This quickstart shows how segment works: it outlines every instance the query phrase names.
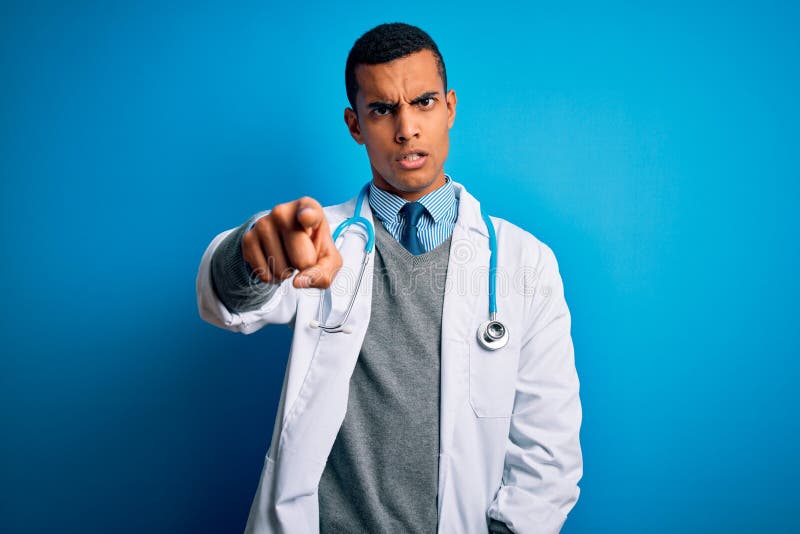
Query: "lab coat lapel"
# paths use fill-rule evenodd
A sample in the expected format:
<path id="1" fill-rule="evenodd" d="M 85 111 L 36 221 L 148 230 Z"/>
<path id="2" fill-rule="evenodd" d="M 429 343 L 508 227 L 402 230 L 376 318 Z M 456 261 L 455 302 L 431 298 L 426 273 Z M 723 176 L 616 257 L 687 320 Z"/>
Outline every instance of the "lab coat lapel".
<path id="1" fill-rule="evenodd" d="M 290 448 L 304 458 L 324 465 L 346 411 L 350 377 L 356 362 L 369 322 L 371 306 L 374 255 L 370 256 L 361 285 L 357 288 L 358 276 L 364 256 L 365 233 L 360 226 L 352 226 L 339 242 L 343 265 L 328 293 L 333 311 L 324 315 L 326 323 L 339 323 L 354 291 L 358 290 L 351 313 L 346 323 L 352 333 L 328 333 L 310 329 L 307 334 L 318 337 L 308 371 L 304 375 L 295 401 L 286 416 L 281 439 L 281 449 Z M 342 210 L 336 219 L 329 218 L 333 230 L 341 221 L 352 215 L 354 200 L 343 205 Z M 371 210 L 365 201 L 360 215 L 372 223 Z M 319 296 L 318 292 L 314 299 L 314 315 Z M 321 471 L 311 477 L 317 482 Z"/>
<path id="2" fill-rule="evenodd" d="M 458 409 L 464 405 L 467 390 L 466 381 L 468 374 L 468 340 L 475 335 L 474 326 L 480 313 L 488 316 L 488 307 L 486 293 L 488 274 L 489 255 L 488 234 L 482 219 L 479 202 L 462 186 L 454 182 L 459 200 L 458 218 L 452 236 L 442 317 L 441 392 L 440 421 L 440 452 L 446 455 L 452 444 L 454 427 Z M 440 492 L 445 478 L 440 465 Z"/>
<path id="3" fill-rule="evenodd" d="M 285 415 L 279 441 L 272 487 L 276 488 L 274 497 L 273 520 L 275 525 L 289 526 L 298 531 L 316 532 L 318 528 L 318 511 L 317 488 L 328 457 L 346 412 L 350 378 L 360 351 L 369 321 L 371 308 L 373 260 L 371 256 L 347 323 L 353 333 L 327 333 L 302 325 L 306 329 L 302 334 L 310 345 L 312 354 L 307 371 L 302 374 L 297 395 Z M 341 243 L 343 266 L 336 278 L 343 277 L 341 289 L 330 291 L 334 310 L 329 318 L 334 321 L 340 320 L 338 313 L 346 308 L 353 291 L 364 255 L 364 240 L 357 235 L 360 231 L 354 227 Z M 350 201 L 328 217 L 333 228 L 352 214 L 355 201 Z M 316 316 L 318 292 L 305 315 L 308 320 Z M 372 218 L 369 207 L 364 205 L 360 214 L 371 222 Z"/>

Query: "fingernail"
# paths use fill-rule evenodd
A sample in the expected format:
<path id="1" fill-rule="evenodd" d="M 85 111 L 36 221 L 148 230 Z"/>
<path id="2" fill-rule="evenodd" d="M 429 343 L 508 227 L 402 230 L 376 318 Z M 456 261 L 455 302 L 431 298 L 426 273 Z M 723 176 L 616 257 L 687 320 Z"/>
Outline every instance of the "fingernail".
<path id="1" fill-rule="evenodd" d="M 298 275 L 296 278 L 297 286 L 301 288 L 305 288 L 309 287 L 311 281 L 309 277 L 306 275 Z"/>

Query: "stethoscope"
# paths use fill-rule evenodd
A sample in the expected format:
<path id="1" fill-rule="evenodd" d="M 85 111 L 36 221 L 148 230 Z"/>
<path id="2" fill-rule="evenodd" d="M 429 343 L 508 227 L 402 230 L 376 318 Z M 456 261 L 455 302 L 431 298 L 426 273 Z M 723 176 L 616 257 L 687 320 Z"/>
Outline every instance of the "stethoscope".
<path id="1" fill-rule="evenodd" d="M 357 199 L 353 215 L 338 225 L 333 234 L 332 238 L 334 242 L 351 226 L 358 225 L 366 231 L 365 253 L 357 279 L 356 285 L 344 314 L 339 323 L 330 325 L 322 323 L 323 309 L 323 292 L 320 292 L 320 297 L 317 314 L 317 319 L 310 322 L 310 327 L 329 333 L 352 333 L 352 328 L 346 325 L 357 295 L 360 289 L 368 261 L 374 251 L 375 237 L 373 224 L 365 218 L 360 216 L 361 208 L 369 189 L 369 182 L 361 190 Z M 509 336 L 508 330 L 503 323 L 497 320 L 496 289 L 497 254 L 497 242 L 494 227 L 488 216 L 482 213 L 482 217 L 486 225 L 489 236 L 490 258 L 489 263 L 489 319 L 479 326 L 477 332 L 477 340 L 484 349 L 495 350 L 502 348 L 507 344 Z"/>

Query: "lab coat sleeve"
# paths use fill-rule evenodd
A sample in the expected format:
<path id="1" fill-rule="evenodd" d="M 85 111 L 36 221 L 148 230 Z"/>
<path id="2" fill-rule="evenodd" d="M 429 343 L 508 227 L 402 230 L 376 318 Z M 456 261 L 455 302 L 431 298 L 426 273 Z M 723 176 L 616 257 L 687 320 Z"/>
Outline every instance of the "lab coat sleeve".
<path id="1" fill-rule="evenodd" d="M 252 222 L 266 213 L 262 212 L 240 227 L 229 230 L 218 235 L 207 248 L 202 258 L 196 282 L 198 309 L 202 318 L 213 325 L 229 330 L 249 334 L 268 324 L 281 323 L 289 323 L 294 317 L 296 306 L 296 291 L 292 285 L 292 277 L 277 285 L 265 284 L 253 276 L 239 255 L 232 254 L 231 250 L 241 246 L 241 235 L 252 226 Z M 224 294 L 219 294 L 217 285 L 224 286 Z"/>
<path id="2" fill-rule="evenodd" d="M 545 244 L 538 243 L 540 252 L 532 294 L 527 303 L 526 326 L 523 335 L 513 411 L 507 445 L 502 484 L 487 513 L 490 518 L 503 522 L 514 532 L 520 534 L 558 534 L 579 495 L 578 482 L 582 476 L 582 456 L 579 439 L 582 414 L 579 396 L 579 382 L 574 362 L 574 351 L 570 332 L 571 321 L 555 256 Z"/>

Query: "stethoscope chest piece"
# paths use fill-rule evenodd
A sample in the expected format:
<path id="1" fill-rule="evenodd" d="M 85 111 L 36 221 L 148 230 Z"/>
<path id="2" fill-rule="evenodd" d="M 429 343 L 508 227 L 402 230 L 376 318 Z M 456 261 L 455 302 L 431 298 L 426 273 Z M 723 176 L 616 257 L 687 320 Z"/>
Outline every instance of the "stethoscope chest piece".
<path id="1" fill-rule="evenodd" d="M 495 320 L 488 320 L 480 325 L 477 332 L 477 339 L 479 343 L 484 349 L 493 351 L 502 348 L 507 344 L 509 336 L 508 330 L 502 322 Z"/>

